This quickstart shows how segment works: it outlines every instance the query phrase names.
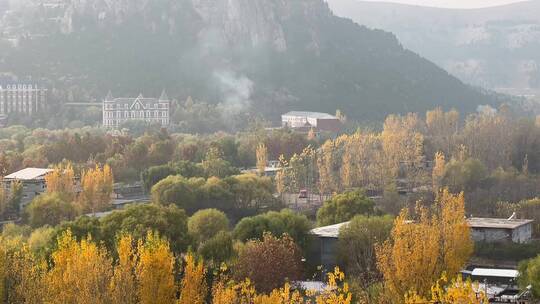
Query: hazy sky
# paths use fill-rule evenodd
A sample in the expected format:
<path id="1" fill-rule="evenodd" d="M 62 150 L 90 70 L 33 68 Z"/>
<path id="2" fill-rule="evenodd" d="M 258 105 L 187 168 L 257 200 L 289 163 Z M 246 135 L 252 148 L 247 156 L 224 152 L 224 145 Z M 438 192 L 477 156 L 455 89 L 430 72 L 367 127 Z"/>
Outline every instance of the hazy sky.
<path id="1" fill-rule="evenodd" d="M 494 6 L 501 5 L 518 2 L 522 2 L 524 0 L 387 0 L 383 1 L 377 0 L 363 0 L 363 1 L 386 2 L 391 2 L 416 5 L 437 7 L 456 8 L 477 8 Z"/>

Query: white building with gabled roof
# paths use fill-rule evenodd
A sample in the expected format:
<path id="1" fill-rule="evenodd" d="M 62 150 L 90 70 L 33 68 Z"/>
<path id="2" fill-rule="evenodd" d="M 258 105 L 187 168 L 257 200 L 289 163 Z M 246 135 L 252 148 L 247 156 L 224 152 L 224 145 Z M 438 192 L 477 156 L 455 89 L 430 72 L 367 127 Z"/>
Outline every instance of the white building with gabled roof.
<path id="1" fill-rule="evenodd" d="M 103 127 L 116 128 L 129 121 L 144 121 L 150 123 L 160 124 L 162 126 L 167 126 L 170 122 L 170 101 L 164 90 L 159 98 L 144 98 L 141 93 L 137 98 L 113 98 L 111 93 L 109 93 L 103 102 Z"/>

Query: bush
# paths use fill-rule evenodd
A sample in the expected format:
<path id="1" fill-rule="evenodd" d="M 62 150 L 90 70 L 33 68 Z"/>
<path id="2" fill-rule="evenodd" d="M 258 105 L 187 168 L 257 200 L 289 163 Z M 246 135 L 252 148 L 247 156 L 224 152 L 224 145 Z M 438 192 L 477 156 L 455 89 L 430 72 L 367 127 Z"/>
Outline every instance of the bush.
<path id="1" fill-rule="evenodd" d="M 317 211 L 317 222 L 319 226 L 331 225 L 348 221 L 352 219 L 356 215 L 372 215 L 376 213 L 374 202 L 366 196 L 363 190 L 357 189 L 357 190 L 345 192 L 346 193 L 339 194 L 324 202 L 323 206 Z"/>
<path id="2" fill-rule="evenodd" d="M 198 211 L 189 218 L 188 223 L 188 230 L 191 235 L 194 239 L 200 243 L 204 242 L 215 236 L 218 232 L 223 231 L 227 231 L 229 228 L 229 221 L 226 215 L 222 212 L 216 209 L 206 209 Z"/>
<path id="3" fill-rule="evenodd" d="M 38 228 L 46 225 L 55 226 L 64 221 L 68 221 L 74 219 L 77 215 L 77 211 L 73 204 L 62 200 L 58 193 L 52 193 L 48 194 L 43 194 L 38 196 L 27 206 L 26 211 L 29 223 L 33 228 Z"/>

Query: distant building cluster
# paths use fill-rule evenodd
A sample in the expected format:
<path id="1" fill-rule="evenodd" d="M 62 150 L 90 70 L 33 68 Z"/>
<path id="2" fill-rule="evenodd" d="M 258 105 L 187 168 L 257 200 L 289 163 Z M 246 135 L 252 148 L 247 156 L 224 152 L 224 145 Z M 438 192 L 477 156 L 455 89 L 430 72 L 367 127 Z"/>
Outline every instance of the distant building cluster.
<path id="1" fill-rule="evenodd" d="M 336 133 L 341 130 L 342 124 L 340 120 L 335 116 L 330 114 L 324 113 L 314 112 L 296 111 L 292 111 L 282 115 L 282 127 L 286 127 L 294 129 L 308 131 L 312 129 L 319 132 L 331 132 Z"/>
<path id="2" fill-rule="evenodd" d="M 170 122 L 170 101 L 166 93 L 164 91 L 159 98 L 144 98 L 142 94 L 135 98 L 112 98 L 112 95 L 109 93 L 103 102 L 103 127 L 116 128 L 129 121 L 142 121 L 159 124 L 162 126 L 167 126 Z"/>
<path id="3" fill-rule="evenodd" d="M 12 85 L 0 86 L 0 116 L 12 113 L 18 113 L 26 115 L 32 115 L 43 110 L 47 101 L 47 89 L 41 88 L 36 85 L 28 84 L 10 84 Z"/>

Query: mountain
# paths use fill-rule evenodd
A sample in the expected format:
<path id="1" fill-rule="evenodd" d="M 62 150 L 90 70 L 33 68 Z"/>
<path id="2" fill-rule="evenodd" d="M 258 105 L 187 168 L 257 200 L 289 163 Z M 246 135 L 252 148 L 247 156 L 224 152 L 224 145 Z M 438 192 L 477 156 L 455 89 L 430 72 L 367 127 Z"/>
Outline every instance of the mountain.
<path id="1" fill-rule="evenodd" d="M 246 108 L 274 119 L 283 112 L 294 109 L 333 112 L 339 108 L 351 118 L 375 120 L 391 112 L 424 111 L 437 105 L 447 108 L 454 107 L 463 111 L 474 111 L 478 105 L 496 102 L 495 98 L 466 85 L 431 62 L 404 48 L 393 34 L 379 30 L 372 30 L 346 19 L 335 16 L 323 0 L 48 0 L 20 0 L 17 8 L 11 8 L 2 19 L 3 37 L 14 46 L 0 49 L 0 70 L 5 74 L 47 83 L 75 99 L 95 98 L 101 99 L 110 89 L 115 96 L 136 94 L 157 95 L 164 87 L 172 96 L 182 99 L 190 97 L 224 105 L 224 111 L 236 111 Z"/>
<path id="2" fill-rule="evenodd" d="M 433 61 L 465 82 L 504 92 L 520 94 L 536 93 L 540 91 L 540 16 L 540 1 L 536 0 L 516 3 L 502 6 L 470 10 L 433 8 L 380 2 L 369 2 L 354 0 L 328 0 L 330 7 L 336 15 L 353 19 L 357 23 L 373 28 L 394 32 L 404 46 Z"/>

